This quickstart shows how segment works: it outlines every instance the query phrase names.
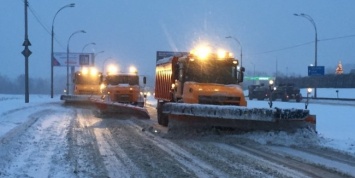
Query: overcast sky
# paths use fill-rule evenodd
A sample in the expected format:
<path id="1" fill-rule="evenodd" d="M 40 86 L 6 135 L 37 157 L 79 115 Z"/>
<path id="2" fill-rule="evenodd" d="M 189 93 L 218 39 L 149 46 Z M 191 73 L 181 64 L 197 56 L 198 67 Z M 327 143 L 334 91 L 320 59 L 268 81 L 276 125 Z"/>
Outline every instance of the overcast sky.
<path id="1" fill-rule="evenodd" d="M 74 2 L 76 7 L 63 9 L 57 16 L 54 23 L 55 40 L 54 47 L 54 52 L 65 52 L 69 37 L 74 31 L 84 30 L 88 33 L 72 36 L 70 43 L 70 52 L 81 52 L 85 45 L 93 42 L 97 45 L 90 45 L 85 48 L 85 52 L 96 52 L 105 51 L 96 55 L 96 63 L 98 67 L 102 68 L 103 61 L 115 60 L 121 68 L 126 68 L 130 65 L 136 65 L 141 74 L 154 76 L 156 51 L 190 51 L 192 47 L 200 42 L 207 42 L 213 47 L 220 47 L 232 51 L 239 59 L 241 48 L 235 40 L 224 38 L 230 35 L 239 40 L 242 46 L 243 64 L 247 71 L 264 71 L 273 74 L 276 70 L 276 60 L 279 72 L 307 76 L 307 65 L 314 63 L 314 45 L 315 31 L 310 21 L 302 17 L 295 17 L 293 13 L 305 13 L 312 17 L 316 24 L 318 35 L 318 64 L 335 71 L 336 65 L 340 59 L 343 63 L 345 70 L 349 70 L 347 66 L 355 63 L 355 52 L 354 47 L 355 37 L 337 38 L 341 37 L 355 35 L 355 0 L 297 0 L 292 1 L 278 0 L 225 0 L 221 1 L 211 0 L 196 0 L 192 1 L 182 0 L 99 0 L 28 0 L 30 5 L 28 13 L 30 49 L 33 53 L 29 58 L 29 71 L 30 77 L 50 78 L 51 25 L 55 14 L 61 7 Z M 20 53 L 24 48 L 22 44 L 24 40 L 24 0 L 1 0 L 0 13 L 0 75 L 15 77 L 24 73 L 24 56 Z M 66 67 L 56 67 L 53 75 L 65 75 Z M 307 44 L 296 47 L 301 44 Z"/>

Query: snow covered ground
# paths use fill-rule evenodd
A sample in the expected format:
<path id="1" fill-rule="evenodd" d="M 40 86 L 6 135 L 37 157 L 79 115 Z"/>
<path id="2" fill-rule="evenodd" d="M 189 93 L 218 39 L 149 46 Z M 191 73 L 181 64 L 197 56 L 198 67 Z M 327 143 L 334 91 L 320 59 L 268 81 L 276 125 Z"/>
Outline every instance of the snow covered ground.
<path id="1" fill-rule="evenodd" d="M 156 110 L 152 107 L 148 107 L 152 118 L 144 121 L 125 119 L 114 120 L 98 118 L 88 109 L 61 106 L 62 102 L 57 95 L 52 99 L 47 95 L 30 95 L 30 103 L 24 103 L 24 95 L 0 95 L 0 177 L 95 177 L 105 175 L 109 177 L 116 177 L 120 175 L 144 177 L 155 177 L 163 172 L 167 175 L 175 174 L 177 168 L 187 164 L 190 171 L 178 171 L 180 176 L 195 175 L 199 177 L 234 177 L 243 173 L 248 177 L 278 177 L 282 176 L 299 177 L 306 175 L 313 177 L 310 173 L 321 174 L 316 165 L 324 165 L 328 168 L 319 169 L 328 173 L 326 177 L 334 177 L 331 170 L 335 169 L 354 177 L 355 137 L 354 125 L 355 103 L 335 101 L 331 103 L 322 103 L 312 100 L 308 107 L 312 114 L 317 115 L 317 128 L 318 134 L 305 130 L 294 133 L 278 132 L 255 132 L 228 134 L 224 136 L 214 133 L 206 133 L 184 132 L 180 133 L 172 132 L 163 133 L 156 121 Z M 274 107 L 285 108 L 304 108 L 304 103 L 274 101 Z M 267 101 L 248 100 L 249 107 L 257 107 L 264 108 L 268 107 Z M 325 92 L 333 93 L 334 89 L 318 90 L 318 96 L 329 95 Z M 157 105 L 155 100 L 151 95 L 147 101 L 150 105 Z M 345 95 L 347 91 L 350 98 L 355 90 L 340 90 Z M 299 159 L 306 165 L 305 170 L 299 168 Z M 289 156 L 298 161 L 291 161 Z M 183 160 L 193 160 L 187 162 Z M 256 171 L 256 167 L 261 169 Z"/>
<path id="2" fill-rule="evenodd" d="M 355 154 L 355 102 L 344 105 L 340 102 L 328 104 L 322 103 L 313 103 L 311 99 L 308 108 L 311 112 L 317 116 L 317 122 L 318 142 L 322 145 L 327 146 Z M 38 106 L 43 105 L 47 105 L 52 102 L 59 102 L 59 95 L 52 99 L 46 95 L 30 95 L 30 103 L 24 103 L 24 95 L 8 95 L 0 94 L 0 139 L 13 128 L 21 123 L 27 122 L 31 117 L 27 116 L 25 112 L 15 118 L 3 117 L 12 112 L 21 108 L 38 109 Z M 267 134 L 260 132 L 252 132 L 244 135 L 261 143 L 271 142 L 283 145 L 288 145 L 295 144 L 295 136 L 285 133 L 271 133 Z M 337 98 L 336 90 L 338 90 L 339 98 L 355 98 L 355 89 L 318 89 L 318 97 L 332 97 Z M 285 108 L 296 108 L 303 109 L 305 106 L 304 99 L 301 103 L 283 102 L 275 101 L 273 105 L 274 107 Z M 248 107 L 268 107 L 267 101 L 248 100 Z M 147 102 L 153 105 L 157 104 L 153 97 L 149 97 Z M 303 96 L 307 96 L 305 90 L 302 91 Z"/>
<path id="3" fill-rule="evenodd" d="M 312 100 L 314 93 L 314 89 L 310 96 L 308 108 L 312 114 L 317 115 L 317 125 L 318 139 L 313 141 L 317 141 L 322 145 L 345 151 L 355 154 L 355 102 L 344 102 L 340 101 L 326 102 Z M 301 139 L 295 137 L 301 136 L 302 138 L 303 134 L 297 135 L 292 135 L 285 133 L 273 133 L 269 134 L 253 132 L 245 135 L 261 143 L 266 143 L 271 142 L 277 144 L 284 145 L 301 144 L 296 142 Z M 355 99 L 355 89 L 337 88 L 317 88 L 317 97 L 338 98 L 350 98 Z M 272 107 L 285 108 L 291 108 L 304 109 L 306 99 L 303 99 L 300 103 L 275 101 Z M 266 108 L 269 107 L 268 101 L 264 101 L 248 100 L 248 107 Z M 152 105 L 156 105 L 156 100 L 151 95 L 146 101 Z M 307 97 L 307 89 L 301 89 L 301 93 L 303 97 Z M 247 90 L 244 92 L 247 97 Z M 345 103 L 344 105 L 340 103 Z"/>

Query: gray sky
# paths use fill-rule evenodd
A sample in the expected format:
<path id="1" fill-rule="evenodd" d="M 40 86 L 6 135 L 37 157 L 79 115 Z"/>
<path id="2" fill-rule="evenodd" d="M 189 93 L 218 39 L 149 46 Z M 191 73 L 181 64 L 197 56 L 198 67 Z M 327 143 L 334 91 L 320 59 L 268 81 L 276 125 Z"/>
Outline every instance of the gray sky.
<path id="1" fill-rule="evenodd" d="M 318 38 L 318 65 L 322 65 L 335 71 L 337 63 L 341 60 L 346 71 L 348 65 L 355 63 L 354 37 L 329 40 L 324 39 L 355 35 L 355 0 L 299 0 L 295 1 L 275 0 L 225 0 L 221 1 L 211 0 L 196 0 L 192 1 L 178 0 L 99 0 L 28 0 L 30 5 L 29 14 L 29 39 L 32 44 L 29 69 L 30 77 L 50 78 L 50 63 L 51 25 L 55 14 L 61 7 L 74 2 L 76 7 L 63 9 L 56 17 L 54 25 L 55 37 L 54 52 L 65 52 L 69 35 L 78 30 L 84 30 L 88 33 L 74 35 L 70 42 L 70 52 L 80 52 L 85 45 L 92 42 L 97 44 L 85 47 L 85 52 L 95 52 L 106 51 L 97 55 L 96 60 L 97 65 L 101 68 L 104 60 L 112 58 L 123 68 L 133 65 L 137 66 L 141 74 L 154 76 L 156 51 L 162 50 L 171 51 L 190 51 L 192 47 L 200 42 L 208 42 L 211 46 L 224 48 L 233 52 L 236 57 L 240 57 L 240 47 L 236 41 L 224 37 L 231 35 L 239 40 L 243 48 L 243 65 L 247 71 L 265 71 L 272 75 L 276 70 L 276 59 L 278 63 L 278 70 L 283 73 L 307 76 L 307 65 L 314 63 L 314 45 L 315 31 L 310 21 L 302 17 L 295 17 L 293 13 L 304 13 L 310 15 L 314 20 L 317 26 Z M 24 73 L 24 56 L 20 53 L 24 48 L 22 44 L 24 40 L 24 9 L 23 0 L 1 0 L 0 13 L 0 75 L 5 75 L 14 78 Z M 56 67 L 53 75 L 65 75 L 66 67 Z M 279 50 L 309 42 L 309 44 L 285 50 Z"/>

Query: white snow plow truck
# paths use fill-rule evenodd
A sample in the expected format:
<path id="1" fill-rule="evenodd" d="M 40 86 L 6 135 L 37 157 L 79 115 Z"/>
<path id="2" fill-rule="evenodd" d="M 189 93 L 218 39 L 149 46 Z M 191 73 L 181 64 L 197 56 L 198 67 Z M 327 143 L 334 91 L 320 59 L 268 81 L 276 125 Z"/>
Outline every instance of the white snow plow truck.
<path id="1" fill-rule="evenodd" d="M 295 130 L 301 128 L 309 128 L 315 130 L 316 124 L 316 116 L 309 113 L 309 110 L 298 109 L 258 108 L 248 108 L 242 88 L 239 84 L 243 81 L 243 76 L 244 68 L 238 68 L 238 60 L 232 57 L 230 53 L 222 51 L 212 53 L 210 49 L 206 48 L 198 48 L 189 52 L 176 52 L 158 51 L 156 65 L 155 99 L 157 99 L 157 117 L 159 125 L 168 126 L 170 120 L 176 120 L 191 125 L 199 125 L 234 128 L 244 130 Z"/>

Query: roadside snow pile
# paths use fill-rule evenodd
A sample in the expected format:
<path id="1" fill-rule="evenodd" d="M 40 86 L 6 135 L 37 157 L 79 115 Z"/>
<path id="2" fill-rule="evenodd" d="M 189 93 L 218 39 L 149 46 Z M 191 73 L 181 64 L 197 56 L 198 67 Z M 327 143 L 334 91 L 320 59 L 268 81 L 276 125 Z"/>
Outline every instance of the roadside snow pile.
<path id="1" fill-rule="evenodd" d="M 307 129 L 300 129 L 293 133 L 290 133 L 282 131 L 278 132 L 251 132 L 244 134 L 240 135 L 236 135 L 236 137 L 241 137 L 245 138 L 245 137 L 255 141 L 261 144 L 268 144 L 286 146 L 301 146 L 299 145 L 306 146 L 306 147 L 312 145 L 319 144 L 321 140 L 315 132 Z"/>
<path id="2" fill-rule="evenodd" d="M 12 100 L 16 100 L 21 98 L 19 97 L 17 97 L 12 95 L 8 95 L 0 94 L 0 102 L 3 101 Z"/>
<path id="3" fill-rule="evenodd" d="M 327 138 L 325 138 L 321 137 L 320 140 L 321 140 L 320 145 L 325 146 L 323 147 L 328 147 L 333 148 L 339 150 L 345 150 L 351 154 L 355 156 L 355 145 L 354 141 L 350 139 L 338 140 Z"/>
<path id="4" fill-rule="evenodd" d="M 268 145 L 291 146 L 304 147 L 317 146 L 326 147 L 355 155 L 355 146 L 354 141 L 350 139 L 338 140 L 328 138 L 324 138 L 324 137 L 314 132 L 307 129 L 299 129 L 298 131 L 293 133 L 281 132 L 251 132 L 244 134 L 239 135 L 235 135 L 235 137 L 240 138 L 247 138 L 257 142 L 261 144 Z"/>

